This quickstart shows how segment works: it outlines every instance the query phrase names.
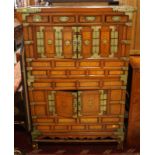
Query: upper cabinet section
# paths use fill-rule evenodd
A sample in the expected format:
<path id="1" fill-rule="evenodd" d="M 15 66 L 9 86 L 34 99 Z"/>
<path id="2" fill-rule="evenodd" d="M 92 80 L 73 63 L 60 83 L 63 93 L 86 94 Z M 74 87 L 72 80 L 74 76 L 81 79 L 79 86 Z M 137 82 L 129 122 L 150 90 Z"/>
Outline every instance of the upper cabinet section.
<path id="1" fill-rule="evenodd" d="M 24 27 L 24 37 L 26 52 L 26 57 L 29 58 L 33 57 L 40 58 L 100 58 L 107 57 L 111 58 L 116 57 L 124 57 L 128 56 L 127 49 L 129 45 L 128 35 L 128 31 L 127 26 L 123 25 L 120 26 L 116 25 L 108 25 L 104 26 L 72 26 L 74 27 L 68 26 L 36 26 Z"/>
<path id="2" fill-rule="evenodd" d="M 115 6 L 115 7 L 68 7 L 64 7 L 38 8 L 22 8 L 17 10 L 22 13 L 25 46 L 26 52 L 26 58 L 72 58 L 78 59 L 83 58 L 112 58 L 127 57 L 129 52 L 130 46 L 132 18 L 132 13 L 134 9 L 130 7 Z"/>

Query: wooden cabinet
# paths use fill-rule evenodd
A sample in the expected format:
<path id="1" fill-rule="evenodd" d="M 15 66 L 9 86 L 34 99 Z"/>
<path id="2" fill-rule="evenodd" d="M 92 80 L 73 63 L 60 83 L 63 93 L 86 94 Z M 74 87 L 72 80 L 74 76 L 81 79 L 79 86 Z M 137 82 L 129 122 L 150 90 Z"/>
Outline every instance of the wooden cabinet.
<path id="1" fill-rule="evenodd" d="M 25 71 L 27 75 L 25 79 L 28 93 L 28 101 L 30 113 L 27 114 L 32 118 L 32 122 L 28 125 L 33 127 L 31 131 L 33 141 L 43 141 L 47 139 L 51 141 L 117 141 L 119 144 L 123 142 L 124 136 L 124 112 L 126 88 L 128 68 L 128 57 L 130 46 L 131 15 L 134 8 L 119 6 L 121 7 L 62 7 L 40 8 L 27 8 L 17 10 L 22 13 L 24 32 L 25 58 Z"/>

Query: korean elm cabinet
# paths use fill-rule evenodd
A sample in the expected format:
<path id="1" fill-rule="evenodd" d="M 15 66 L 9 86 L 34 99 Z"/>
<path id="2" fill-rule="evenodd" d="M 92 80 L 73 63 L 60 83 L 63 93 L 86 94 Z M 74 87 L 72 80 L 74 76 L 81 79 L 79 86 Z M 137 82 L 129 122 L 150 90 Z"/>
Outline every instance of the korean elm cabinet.
<path id="1" fill-rule="evenodd" d="M 46 141 L 56 142 L 71 141 L 99 141 L 115 141 L 122 145 L 124 138 L 124 114 L 126 87 L 128 68 L 128 58 L 130 46 L 130 39 L 132 20 L 132 13 L 134 9 L 130 7 L 120 6 L 109 7 L 97 6 L 78 7 L 66 6 L 64 7 L 38 7 L 21 8 L 17 10 L 22 13 L 25 51 L 24 49 L 23 65 L 25 69 L 24 75 L 25 89 L 27 100 L 27 106 L 28 126 L 31 133 L 33 142 Z"/>

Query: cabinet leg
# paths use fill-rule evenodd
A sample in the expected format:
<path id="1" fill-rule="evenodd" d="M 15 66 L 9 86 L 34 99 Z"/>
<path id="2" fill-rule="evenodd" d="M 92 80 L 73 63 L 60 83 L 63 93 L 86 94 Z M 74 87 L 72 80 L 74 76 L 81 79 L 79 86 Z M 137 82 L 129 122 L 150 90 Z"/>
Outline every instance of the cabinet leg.
<path id="1" fill-rule="evenodd" d="M 32 147 L 34 150 L 38 150 L 39 146 L 38 148 L 38 143 L 36 142 L 32 142 Z"/>
<path id="2" fill-rule="evenodd" d="M 121 141 L 119 141 L 117 145 L 117 149 L 119 150 L 123 150 L 123 142 Z"/>

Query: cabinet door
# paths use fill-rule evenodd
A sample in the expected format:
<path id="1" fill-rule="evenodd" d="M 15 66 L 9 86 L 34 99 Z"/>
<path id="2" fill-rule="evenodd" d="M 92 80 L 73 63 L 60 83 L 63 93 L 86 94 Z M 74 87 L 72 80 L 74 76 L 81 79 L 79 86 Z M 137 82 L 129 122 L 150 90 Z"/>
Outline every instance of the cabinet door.
<path id="1" fill-rule="evenodd" d="M 77 115 L 77 95 L 76 91 L 75 93 L 68 91 L 57 91 L 55 94 L 55 101 L 56 115 L 59 117 L 67 117 L 71 118 L 72 117 L 76 117 Z"/>
<path id="2" fill-rule="evenodd" d="M 37 57 L 42 58 L 70 58 L 74 57 L 73 39 L 74 37 L 74 28 L 72 27 L 55 27 L 47 26 L 43 26 L 41 27 L 36 27 L 35 30 L 36 31 L 34 39 L 35 38 L 36 40 L 35 45 L 37 53 L 36 51 L 36 53 Z"/>
<path id="3" fill-rule="evenodd" d="M 106 113 L 107 105 L 107 92 L 104 90 L 97 90 L 93 91 L 79 91 L 78 94 L 78 115 L 81 116 L 100 116 Z"/>
<path id="4" fill-rule="evenodd" d="M 129 46 L 125 43 L 129 42 L 126 40 L 127 36 L 127 30 L 126 26 L 119 25 L 121 26 L 115 25 L 108 25 L 106 26 L 99 26 L 79 27 L 78 42 L 78 58 L 91 58 L 110 57 L 110 58 L 117 57 L 122 57 L 127 55 L 127 46 Z"/>

